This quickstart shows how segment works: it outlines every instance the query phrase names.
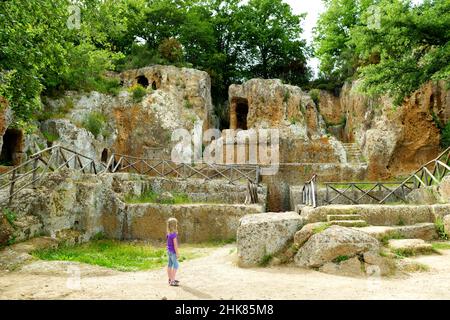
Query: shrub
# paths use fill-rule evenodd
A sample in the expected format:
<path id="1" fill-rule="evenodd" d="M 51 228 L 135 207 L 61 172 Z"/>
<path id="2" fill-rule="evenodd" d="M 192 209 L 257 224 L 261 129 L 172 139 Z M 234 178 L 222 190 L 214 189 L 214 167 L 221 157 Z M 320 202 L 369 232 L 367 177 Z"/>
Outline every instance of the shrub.
<path id="1" fill-rule="evenodd" d="M 444 240 L 449 240 L 449 235 L 446 233 L 444 225 L 443 219 L 439 217 L 439 218 L 436 219 L 435 224 L 436 230 L 440 238 Z"/>
<path id="2" fill-rule="evenodd" d="M 441 133 L 441 143 L 442 147 L 446 148 L 450 147 L 450 122 L 448 122 L 442 130 Z"/>
<path id="3" fill-rule="evenodd" d="M 317 89 L 311 89 L 309 93 L 311 98 L 314 102 L 316 105 L 317 106 L 319 104 L 320 100 L 320 91 Z"/>
<path id="4" fill-rule="evenodd" d="M 57 134 L 52 133 L 45 131 L 43 131 L 42 134 L 47 141 L 52 143 L 58 140 L 59 139 L 59 135 Z"/>
<path id="5" fill-rule="evenodd" d="M 349 257 L 345 255 L 340 255 L 342 256 L 339 256 L 333 260 L 333 262 L 338 263 L 340 263 L 346 261 L 350 259 Z"/>
<path id="6" fill-rule="evenodd" d="M 265 267 L 269 265 L 270 261 L 273 259 L 273 255 L 269 254 L 265 254 L 261 260 L 259 264 L 261 267 Z"/>
<path id="7" fill-rule="evenodd" d="M 289 90 L 286 90 L 284 94 L 283 102 L 286 103 L 289 101 L 291 94 Z"/>
<path id="8" fill-rule="evenodd" d="M 92 113 L 88 115 L 85 119 L 82 124 L 83 127 L 89 131 L 96 137 L 103 132 L 106 123 L 106 119 L 104 115 L 98 112 L 92 112 Z"/>
<path id="9" fill-rule="evenodd" d="M 158 48 L 158 51 L 162 58 L 172 63 L 180 62 L 182 60 L 183 56 L 183 49 L 181 44 L 177 39 L 173 38 L 167 38 L 169 39 L 164 39 L 160 44 Z"/>
<path id="10" fill-rule="evenodd" d="M 12 225 L 17 220 L 17 216 L 15 212 L 9 209 L 4 209 L 3 212 L 8 222 Z"/>
<path id="11" fill-rule="evenodd" d="M 141 102 L 143 98 L 147 93 L 147 89 L 143 87 L 143 86 L 139 84 L 136 84 L 131 87 L 130 87 L 129 91 L 132 95 L 133 102 L 137 103 Z"/>
<path id="12" fill-rule="evenodd" d="M 193 107 L 192 103 L 190 101 L 186 99 L 184 103 L 184 107 L 188 109 L 192 109 Z"/>

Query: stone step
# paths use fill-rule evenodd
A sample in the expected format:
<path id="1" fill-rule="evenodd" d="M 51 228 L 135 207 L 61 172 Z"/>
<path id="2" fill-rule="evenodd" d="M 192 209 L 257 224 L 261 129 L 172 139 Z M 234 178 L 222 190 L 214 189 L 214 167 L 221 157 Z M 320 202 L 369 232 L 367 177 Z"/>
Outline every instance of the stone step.
<path id="1" fill-rule="evenodd" d="M 439 238 L 438 237 L 434 223 L 420 223 L 418 224 L 402 226 L 369 226 L 358 229 L 365 232 L 379 240 L 385 239 L 389 239 L 391 237 L 399 238 L 399 237 L 407 239 L 409 238 L 414 239 L 421 239 L 427 241 L 435 240 Z"/>
<path id="2" fill-rule="evenodd" d="M 422 254 L 429 254 L 434 252 L 432 245 L 428 243 L 421 239 L 392 239 L 388 241 L 388 246 L 396 255 L 408 256 Z"/>
<path id="3" fill-rule="evenodd" d="M 344 227 L 365 227 L 368 225 L 366 221 L 362 220 L 339 220 L 335 221 L 329 221 L 329 224 L 334 225 L 336 225 Z"/>
<path id="4" fill-rule="evenodd" d="M 362 220 L 362 216 L 357 214 L 338 214 L 336 215 L 329 215 L 327 216 L 327 220 L 328 222 L 333 221 L 337 221 L 348 220 L 346 221 L 355 220 Z"/>

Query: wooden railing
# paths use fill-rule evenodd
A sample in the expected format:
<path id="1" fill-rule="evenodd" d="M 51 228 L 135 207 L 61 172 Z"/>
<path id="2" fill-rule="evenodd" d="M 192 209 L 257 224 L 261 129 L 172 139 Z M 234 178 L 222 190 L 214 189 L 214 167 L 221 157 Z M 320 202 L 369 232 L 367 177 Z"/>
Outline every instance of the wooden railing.
<path id="1" fill-rule="evenodd" d="M 45 149 L 31 156 L 28 161 L 0 175 L 0 205 L 6 202 L 10 205 L 13 198 L 26 188 L 36 188 L 39 182 L 46 173 L 56 171 L 65 168 L 78 171 L 85 174 L 101 174 L 126 172 L 161 177 L 171 177 L 184 179 L 193 178 L 199 178 L 207 180 L 222 179 L 234 185 L 237 181 L 245 180 L 252 184 L 259 185 L 260 177 L 260 167 L 256 165 L 222 165 L 202 163 L 185 164 L 185 163 L 178 164 L 169 160 L 161 159 L 140 158 L 117 154 L 112 154 L 107 163 L 102 163 L 62 146 L 57 145 L 50 148 Z"/>
<path id="2" fill-rule="evenodd" d="M 435 159 L 428 162 L 406 179 L 398 182 L 332 182 L 325 183 L 326 189 L 325 204 L 339 204 L 339 200 L 343 198 L 353 204 L 359 204 L 368 203 L 363 199 L 369 199 L 376 204 L 383 204 L 397 200 L 402 202 L 407 203 L 407 195 L 415 189 L 435 185 L 440 183 L 444 177 L 450 173 L 450 148 L 448 148 Z M 383 191 L 388 192 L 383 196 L 375 195 L 375 191 Z M 335 193 L 333 197 L 330 194 Z"/>
<path id="3" fill-rule="evenodd" d="M 312 178 L 304 184 L 302 191 L 302 200 L 303 204 L 314 207 L 317 207 L 317 201 L 316 184 L 317 176 L 315 173 Z"/>
<path id="4" fill-rule="evenodd" d="M 107 164 L 104 172 L 114 173 L 121 172 L 135 173 L 153 176 L 164 177 L 172 177 L 184 179 L 193 178 L 199 178 L 207 180 L 219 179 L 223 179 L 232 184 L 243 179 L 250 181 L 252 183 L 259 184 L 260 176 L 260 167 L 256 165 L 224 165 L 203 163 L 176 163 L 170 160 L 164 159 L 157 159 L 141 158 L 117 154 L 112 154 Z"/>
<path id="5" fill-rule="evenodd" d="M 442 180 L 450 171 L 450 148 L 448 148 L 443 152 L 436 158 L 428 162 L 402 182 L 397 188 L 381 199 L 380 204 L 384 203 L 389 197 L 404 190 L 407 184 L 412 184 L 414 189 L 435 185 L 439 184 Z M 403 200 L 406 202 L 406 199 Z"/>
<path id="6" fill-rule="evenodd" d="M 85 173 L 96 174 L 102 172 L 106 168 L 104 164 L 97 162 L 91 158 L 69 149 L 62 146 L 57 145 L 43 150 L 31 156 L 29 160 L 0 175 L 0 203 L 7 202 L 10 206 L 13 197 L 26 188 L 36 188 L 38 183 L 47 172 L 53 171 L 57 171 L 63 168 L 67 168 Z"/>
<path id="7" fill-rule="evenodd" d="M 376 204 L 385 202 L 390 197 L 395 200 L 399 200 L 406 202 L 406 195 L 413 190 L 413 186 L 407 183 L 403 184 L 403 187 L 398 190 L 395 188 L 403 183 L 401 182 L 346 182 L 342 183 L 338 182 L 331 182 L 325 183 L 326 193 L 324 202 L 327 204 L 342 204 L 341 199 L 344 199 L 351 203 L 356 205 L 369 203 L 366 199 Z M 382 201 L 383 197 L 379 196 L 383 192 L 389 192 L 389 197 Z"/>

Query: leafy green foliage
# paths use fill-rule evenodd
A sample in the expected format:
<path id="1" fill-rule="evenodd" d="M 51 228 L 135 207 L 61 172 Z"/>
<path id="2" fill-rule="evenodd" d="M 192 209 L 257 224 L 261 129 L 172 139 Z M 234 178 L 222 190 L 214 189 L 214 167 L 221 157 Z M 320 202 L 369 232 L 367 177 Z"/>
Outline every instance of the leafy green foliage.
<path id="1" fill-rule="evenodd" d="M 173 199 L 165 199 L 159 200 L 160 193 L 156 192 L 152 190 L 146 190 L 146 191 L 137 196 L 133 195 L 129 195 L 125 197 L 125 202 L 132 204 L 153 203 L 168 204 L 172 205 L 179 204 L 187 204 L 193 202 L 187 194 L 183 193 L 173 193 Z"/>
<path id="2" fill-rule="evenodd" d="M 315 51 L 321 62 L 321 72 L 331 82 L 342 82 L 352 77 L 361 78 L 360 90 L 371 95 L 390 94 L 396 104 L 400 104 L 406 96 L 410 94 L 424 83 L 431 80 L 450 79 L 450 36 L 448 29 L 450 22 L 450 3 L 446 0 L 426 0 L 416 5 L 410 0 L 331 0 L 326 2 L 326 11 L 319 19 L 315 37 Z"/>
<path id="3" fill-rule="evenodd" d="M 42 92 L 50 93 L 68 89 L 79 90 L 91 90 L 97 88 L 97 84 L 102 81 L 102 72 L 114 69 L 114 62 L 123 55 L 112 51 L 107 32 L 112 33 L 118 31 L 114 26 L 122 26 L 123 19 L 118 14 L 113 15 L 117 1 L 105 1 L 93 0 L 80 3 L 81 13 L 83 17 L 80 28 L 68 28 L 67 24 L 71 14 L 69 7 L 72 1 L 66 0 L 18 0 L 0 2 L 0 7 L 2 26 L 0 30 L 0 40 L 3 44 L 0 48 L 0 94 L 8 98 L 16 117 L 16 126 L 26 125 L 33 117 L 34 113 L 40 109 L 40 103 L 39 98 Z M 109 23 L 105 29 L 106 19 Z M 122 4 L 127 1 L 119 0 Z"/>
<path id="4" fill-rule="evenodd" d="M 339 256 L 333 260 L 333 262 L 338 263 L 340 263 L 346 261 L 350 259 L 349 256 L 344 255 L 340 255 L 342 256 Z"/>
<path id="5" fill-rule="evenodd" d="M 180 62 L 183 58 L 183 50 L 182 46 L 180 42 L 174 38 L 170 38 L 168 39 L 164 39 L 160 44 L 158 48 L 159 54 L 160 52 L 161 57 L 172 63 Z"/>
<path id="6" fill-rule="evenodd" d="M 441 144 L 443 148 L 447 148 L 450 147 L 450 123 L 449 121 L 441 131 Z"/>
<path id="7" fill-rule="evenodd" d="M 320 233 L 324 231 L 330 227 L 332 225 L 328 223 L 323 223 L 322 225 L 318 226 L 313 229 L 313 233 L 316 234 Z"/>
<path id="8" fill-rule="evenodd" d="M 52 132 L 42 131 L 42 133 L 45 139 L 49 142 L 54 142 L 58 140 L 59 139 L 59 135 L 58 134 L 50 133 Z"/>
<path id="9" fill-rule="evenodd" d="M 129 91 L 132 95 L 133 102 L 138 103 L 142 101 L 143 99 L 147 94 L 148 93 L 146 88 L 139 84 L 136 84 L 129 88 Z"/>
<path id="10" fill-rule="evenodd" d="M 10 223 L 12 226 L 17 219 L 17 214 L 13 211 L 7 208 L 3 210 L 4 215 L 9 223 Z"/>
<path id="11" fill-rule="evenodd" d="M 311 90 L 310 90 L 309 94 L 311 98 L 314 102 L 318 107 L 320 100 L 320 91 L 317 89 L 313 89 Z"/>
<path id="12" fill-rule="evenodd" d="M 445 240 L 449 240 L 449 235 L 446 233 L 443 219 L 439 217 L 438 217 L 435 222 L 435 224 L 436 230 L 440 238 L 440 239 Z"/>
<path id="13" fill-rule="evenodd" d="M 192 103 L 187 99 L 184 101 L 184 107 L 188 109 L 192 109 L 193 107 Z"/>
<path id="14" fill-rule="evenodd" d="M 261 259 L 260 263 L 259 261 L 259 266 L 262 267 L 267 267 L 269 265 L 273 258 L 273 255 L 271 254 L 265 254 Z"/>
<path id="15" fill-rule="evenodd" d="M 395 233 L 390 233 L 384 236 L 380 239 L 380 243 L 386 246 L 389 244 L 389 240 L 394 239 L 402 239 L 406 238 L 399 233 L 397 232 L 393 232 Z"/>
<path id="16" fill-rule="evenodd" d="M 156 248 L 148 245 L 125 243 L 109 240 L 96 240 L 87 244 L 72 246 L 65 246 L 55 249 L 49 249 L 39 250 L 32 253 L 35 257 L 44 260 L 75 261 L 109 268 L 127 272 L 143 270 L 149 270 L 163 267 L 167 263 L 166 250 L 162 248 Z"/>
<path id="17" fill-rule="evenodd" d="M 106 118 L 103 114 L 96 112 L 91 112 L 85 119 L 82 124 L 82 126 L 90 132 L 96 137 L 103 133 L 105 129 L 106 123 Z"/>
<path id="18" fill-rule="evenodd" d="M 303 30 L 300 24 L 305 15 L 297 15 L 293 14 L 292 9 L 289 5 L 280 0 L 250 0 L 247 5 L 243 5 L 237 14 L 239 26 L 238 29 L 243 55 L 240 57 L 246 66 L 244 72 L 248 77 L 279 78 L 286 82 L 299 85 L 307 82 L 309 74 L 306 64 L 306 57 L 308 53 L 305 42 L 299 38 Z"/>
<path id="19" fill-rule="evenodd" d="M 433 244 L 432 242 L 433 249 L 436 250 L 450 250 L 450 243 L 446 242 L 434 242 Z"/>

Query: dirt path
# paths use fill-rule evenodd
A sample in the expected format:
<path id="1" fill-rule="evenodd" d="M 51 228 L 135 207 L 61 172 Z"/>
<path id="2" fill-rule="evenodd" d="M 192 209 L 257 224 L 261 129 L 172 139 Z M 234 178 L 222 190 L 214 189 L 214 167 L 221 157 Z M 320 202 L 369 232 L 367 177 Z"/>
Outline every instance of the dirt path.
<path id="1" fill-rule="evenodd" d="M 328 275 L 314 271 L 300 269 L 293 267 L 281 267 L 242 269 L 235 266 L 236 250 L 232 244 L 218 249 L 211 249 L 209 254 L 205 257 L 182 263 L 179 278 L 182 284 L 179 288 L 169 287 L 166 282 L 166 273 L 164 269 L 154 271 L 125 273 L 79 263 L 36 261 L 24 266 L 21 270 L 0 274 L 0 299 L 167 299 L 321 299 L 450 299 L 450 251 L 444 251 L 442 255 L 424 256 L 415 259 L 431 267 L 429 272 L 411 274 L 388 279 L 358 279 Z"/>

